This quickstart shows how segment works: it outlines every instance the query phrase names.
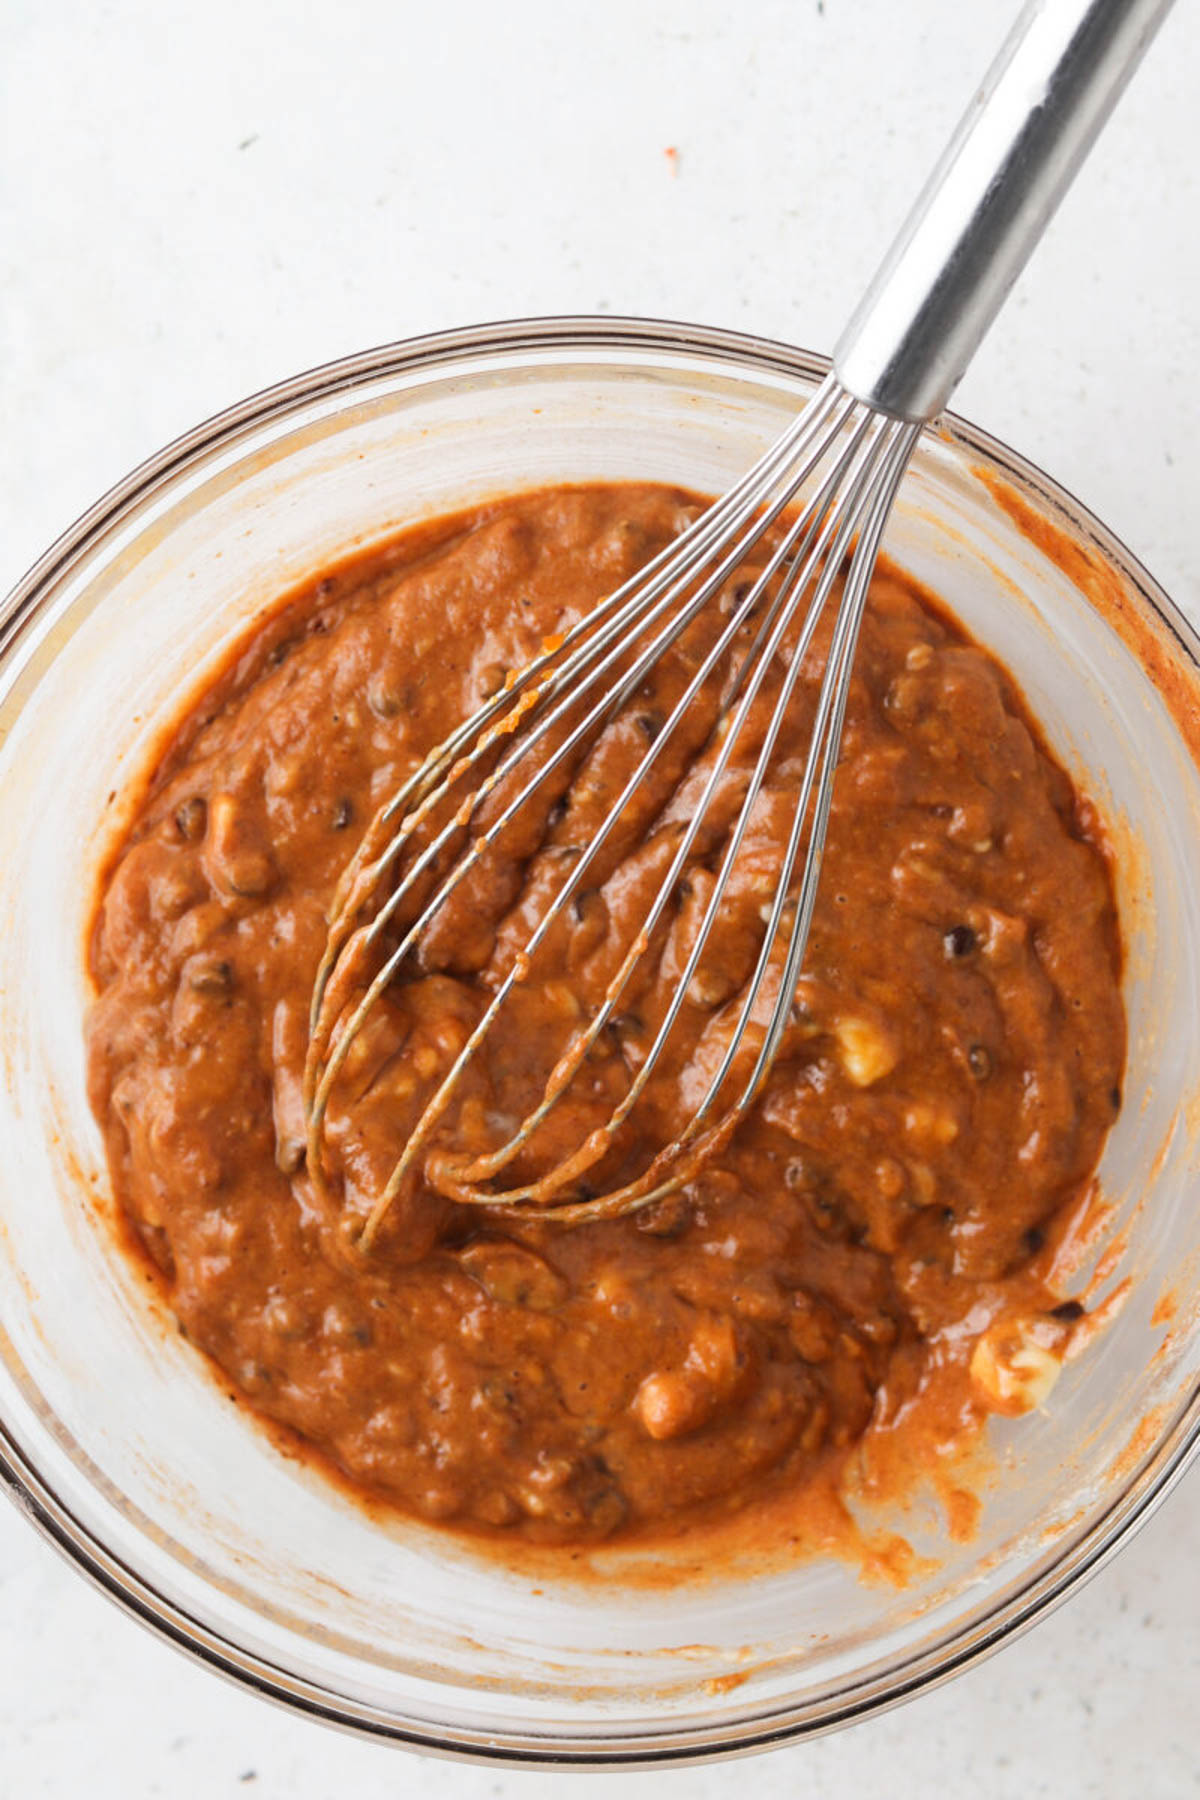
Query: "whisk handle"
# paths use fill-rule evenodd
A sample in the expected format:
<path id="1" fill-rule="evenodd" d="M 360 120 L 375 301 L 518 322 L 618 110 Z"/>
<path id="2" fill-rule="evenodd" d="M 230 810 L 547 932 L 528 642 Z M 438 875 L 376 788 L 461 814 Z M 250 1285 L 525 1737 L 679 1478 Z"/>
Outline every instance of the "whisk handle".
<path id="1" fill-rule="evenodd" d="M 943 408 L 1170 6 L 1172 0 L 1029 0 L 843 334 L 834 356 L 837 375 L 848 392 L 884 412 L 915 423 L 930 419 Z"/>

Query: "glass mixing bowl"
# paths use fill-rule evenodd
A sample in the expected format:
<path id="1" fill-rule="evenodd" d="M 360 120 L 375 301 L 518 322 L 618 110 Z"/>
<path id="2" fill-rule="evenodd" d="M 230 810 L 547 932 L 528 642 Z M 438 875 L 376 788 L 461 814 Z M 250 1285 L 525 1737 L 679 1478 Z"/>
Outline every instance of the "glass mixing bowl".
<path id="1" fill-rule="evenodd" d="M 511 488 L 564 479 L 640 477 L 718 492 L 775 436 L 826 368 L 817 358 L 745 336 L 634 321 L 562 319 L 461 331 L 370 352 L 303 376 L 229 410 L 134 472 L 49 551 L 0 612 L 0 976 L 5 1077 L 0 1086 L 0 1470 L 15 1500 L 80 1569 L 164 1636 L 249 1686 L 313 1715 L 423 1748 L 524 1761 L 633 1764 L 731 1753 L 830 1728 L 888 1705 L 959 1670 L 1031 1622 L 1109 1556 L 1180 1474 L 1200 1435 L 1200 782 L 1194 748 L 1200 641 L 1150 578 L 1096 520 L 1013 453 L 954 419 L 924 443 L 901 494 L 886 546 L 1014 670 L 1057 752 L 1104 808 L 1119 848 L 1130 1032 L 1126 1101 L 1101 1166 L 1111 1227 L 1090 1258 L 1099 1294 L 1128 1281 L 1127 1303 L 1085 1355 L 1069 1365 L 1040 1413 L 991 1429 L 995 1469 L 974 1540 L 953 1544 L 919 1505 L 908 1526 L 939 1561 L 905 1590 L 863 1585 L 834 1561 L 655 1586 L 635 1555 L 609 1560 L 606 1580 L 536 1582 L 420 1526 L 379 1521 L 270 1442 L 171 1327 L 134 1266 L 114 1251 L 101 1143 L 86 1104 L 80 1024 L 86 1000 L 82 941 L 96 868 L 120 823 L 120 794 L 149 754 L 156 732 L 262 606 L 312 569 L 407 522 Z"/>

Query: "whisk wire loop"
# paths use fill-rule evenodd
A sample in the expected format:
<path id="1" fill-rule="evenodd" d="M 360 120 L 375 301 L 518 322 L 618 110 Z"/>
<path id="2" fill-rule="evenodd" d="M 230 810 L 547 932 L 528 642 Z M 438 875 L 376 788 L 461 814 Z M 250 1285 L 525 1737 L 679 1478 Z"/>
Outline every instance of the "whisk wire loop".
<path id="1" fill-rule="evenodd" d="M 587 750 L 665 653 L 774 531 L 761 566 L 728 607 L 728 615 L 658 730 L 495 987 L 478 1021 L 422 1109 L 368 1215 L 359 1243 L 369 1249 L 420 1157 L 429 1155 L 460 1081 L 563 910 L 577 893 L 673 737 L 723 665 L 735 660 L 710 738 L 711 763 L 663 874 L 601 1002 L 559 1055 L 538 1101 L 500 1145 L 480 1155 L 437 1154 L 436 1184 L 460 1202 L 508 1215 L 550 1215 L 565 1223 L 634 1210 L 679 1186 L 710 1142 L 725 1138 L 762 1086 L 781 1041 L 808 935 L 831 790 L 849 666 L 883 521 L 919 430 L 863 407 L 829 378 L 794 425 L 735 487 L 628 581 L 537 656 L 424 760 L 374 817 L 334 896 L 326 949 L 314 988 L 304 1088 L 309 1175 L 326 1198 L 325 1133 L 328 1108 L 354 1042 L 449 898 L 548 780 Z M 753 972 L 719 1063 L 689 1123 L 638 1175 L 606 1193 L 577 1198 L 582 1176 L 602 1159 L 660 1067 L 718 917 L 815 634 L 843 569 L 847 569 L 818 695 L 816 716 L 787 846 Z M 613 1015 L 675 892 L 766 681 L 791 633 L 795 634 L 776 696 L 684 964 L 643 1060 L 605 1122 L 547 1172 L 507 1188 L 493 1186 L 564 1097 Z M 371 972 L 372 952 L 424 877 L 434 889 Z M 790 900 L 794 922 L 767 1025 L 755 1026 L 756 1011 L 773 966 Z M 717 1117 L 717 1104 L 737 1060 L 754 1037 L 754 1067 L 736 1102 Z M 540 744 L 543 754 L 485 824 L 475 824 L 488 797 L 514 778 Z M 810 851 L 798 895 L 789 894 L 811 811 Z"/>
<path id="2" fill-rule="evenodd" d="M 553 898 L 529 940 L 504 977 L 479 1022 L 418 1120 L 366 1226 L 365 1239 L 370 1241 L 452 1097 L 461 1076 L 553 924 L 582 883 L 634 794 L 780 569 L 823 526 L 815 551 L 791 570 L 781 588 L 782 596 L 801 589 L 826 546 L 831 527 L 824 522 L 841 476 L 868 429 L 869 414 L 858 421 L 840 455 L 798 521 L 789 530 L 732 615 L 639 764 Z M 533 1200 L 543 1204 L 596 1160 L 640 1096 L 661 1049 L 661 1042 L 651 1053 L 652 1061 L 607 1129 L 541 1183 L 495 1195 L 473 1191 L 466 1184 L 493 1177 L 520 1150 L 559 1099 L 610 1018 L 643 944 L 657 923 L 695 839 L 712 795 L 775 647 L 771 641 L 758 661 L 758 674 L 720 750 L 716 766 L 633 946 L 588 1028 L 573 1041 L 553 1071 L 542 1103 L 505 1145 L 485 1159 L 477 1159 L 456 1185 L 456 1197 L 465 1203 L 511 1208 Z M 452 889 L 448 881 L 375 979 L 375 992 L 359 1011 L 365 1011 L 410 950 L 414 940 Z M 661 654 L 664 642 L 657 638 L 635 665 L 635 678 Z M 450 880 L 462 879 L 468 866 L 464 859 Z M 525 789 L 509 810 L 514 813 L 529 795 Z M 720 582 L 705 583 L 705 602 Z M 678 630 L 673 623 L 663 630 L 673 638 Z M 722 581 L 728 572 L 727 560 L 720 565 Z M 596 722 L 593 716 L 579 728 L 584 731 Z M 620 691 L 622 698 L 634 682 L 628 680 Z M 347 1031 L 362 1021 L 355 1015 Z"/>

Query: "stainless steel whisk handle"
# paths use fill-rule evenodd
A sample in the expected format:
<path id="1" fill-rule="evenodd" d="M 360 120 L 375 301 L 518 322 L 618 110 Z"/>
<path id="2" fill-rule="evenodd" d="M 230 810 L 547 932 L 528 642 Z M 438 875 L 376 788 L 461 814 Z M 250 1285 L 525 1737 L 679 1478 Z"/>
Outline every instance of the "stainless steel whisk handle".
<path id="1" fill-rule="evenodd" d="M 883 413 L 914 422 L 928 421 L 944 407 L 1169 8 L 1172 0 L 1029 0 L 838 343 L 834 359 L 838 379 L 850 393 Z"/>

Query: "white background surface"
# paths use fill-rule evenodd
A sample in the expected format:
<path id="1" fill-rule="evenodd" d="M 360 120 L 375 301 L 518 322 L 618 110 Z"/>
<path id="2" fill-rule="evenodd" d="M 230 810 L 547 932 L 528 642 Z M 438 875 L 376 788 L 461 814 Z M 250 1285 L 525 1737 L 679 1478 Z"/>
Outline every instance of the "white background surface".
<path id="1" fill-rule="evenodd" d="M 304 0 L 0 0 L 0 590 L 102 489 L 167 439 L 250 390 L 341 353 L 414 332 L 530 312 L 623 311 L 701 319 L 826 348 L 1016 10 L 1015 0 L 617 0 L 587 10 L 566 0 L 348 1 L 318 8 Z M 949 1687 L 856 1730 L 740 1766 L 589 1779 L 437 1764 L 341 1737 L 273 1710 L 188 1664 L 94 1596 L 9 1509 L 0 1510 L 0 1797 L 235 1796 L 299 1800 L 427 1794 L 431 1800 L 538 1799 L 606 1779 L 628 1796 L 839 1795 L 1174 1799 L 1200 1789 L 1200 1472 L 1194 1472 L 1118 1561 L 1036 1632 Z M 1180 5 L 958 396 L 959 408 L 1045 465 L 1124 536 L 1193 617 L 1200 621 L 1200 186 L 1200 18 Z"/>

